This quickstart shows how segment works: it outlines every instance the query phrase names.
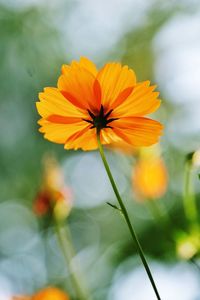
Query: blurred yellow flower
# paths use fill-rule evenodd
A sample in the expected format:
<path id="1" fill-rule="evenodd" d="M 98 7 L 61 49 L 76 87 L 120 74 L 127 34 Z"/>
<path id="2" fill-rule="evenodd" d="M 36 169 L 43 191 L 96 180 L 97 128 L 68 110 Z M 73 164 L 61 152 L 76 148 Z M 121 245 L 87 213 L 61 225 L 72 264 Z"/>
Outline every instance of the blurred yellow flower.
<path id="1" fill-rule="evenodd" d="M 35 200 L 34 205 L 34 210 L 37 215 L 43 215 L 53 210 L 53 212 L 57 219 L 63 219 L 67 217 L 71 210 L 72 204 L 72 195 L 70 189 L 65 185 L 63 175 L 61 170 L 56 160 L 53 156 L 47 155 L 44 160 L 44 170 L 42 186 Z"/>
<path id="2" fill-rule="evenodd" d="M 188 260 L 192 258 L 199 253 L 200 249 L 200 231 L 198 230 L 196 230 L 188 234 L 186 233 L 182 233 L 178 236 L 177 240 L 176 249 L 177 255 L 182 259 Z"/>
<path id="3" fill-rule="evenodd" d="M 160 105 L 158 98 L 159 93 L 154 91 L 157 86 L 150 86 L 150 81 L 140 82 L 136 82 L 136 77 L 134 71 L 128 68 L 128 66 L 123 66 L 119 63 L 108 63 L 98 71 L 95 65 L 88 58 L 81 57 L 80 62 L 74 61 L 69 65 L 63 65 L 62 69 L 62 73 L 58 80 L 57 88 L 50 87 L 46 88 L 38 95 L 40 100 L 37 104 L 37 109 L 42 118 L 38 123 L 41 125 L 40 132 L 44 133 L 44 137 L 49 140 L 56 143 L 64 144 L 65 149 L 77 149 L 90 150 L 98 148 L 96 133 L 100 133 L 101 144 L 109 144 L 113 142 L 123 141 L 135 147 L 148 146 L 154 144 L 158 141 L 160 135 L 163 127 L 160 123 L 144 116 L 157 110 Z"/>
<path id="4" fill-rule="evenodd" d="M 163 160 L 159 154 L 156 146 L 150 149 L 146 149 L 145 152 L 141 152 L 138 161 L 133 169 L 132 178 L 133 187 L 134 191 L 139 199 L 149 199 L 147 200 L 159 198 L 166 192 L 168 179 L 166 167 Z"/>
<path id="5" fill-rule="evenodd" d="M 196 150 L 193 154 L 192 158 L 192 162 L 194 167 L 200 167 L 200 149 Z"/>

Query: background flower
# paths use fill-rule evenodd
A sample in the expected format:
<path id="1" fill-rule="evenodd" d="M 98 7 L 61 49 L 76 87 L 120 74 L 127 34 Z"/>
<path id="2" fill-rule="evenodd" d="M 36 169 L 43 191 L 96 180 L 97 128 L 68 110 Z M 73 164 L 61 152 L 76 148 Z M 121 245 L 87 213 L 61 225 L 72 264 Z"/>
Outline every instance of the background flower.
<path id="1" fill-rule="evenodd" d="M 59 219 L 65 219 L 69 214 L 71 210 L 72 204 L 72 193 L 69 187 L 65 184 L 62 171 L 58 164 L 55 157 L 52 155 L 46 155 L 43 161 L 43 176 L 41 188 L 36 197 L 33 204 L 33 208 L 36 214 L 40 216 L 42 215 L 54 213 L 55 217 Z"/>
<path id="2" fill-rule="evenodd" d="M 39 291 L 33 295 L 31 296 L 15 296 L 11 299 L 14 300 L 69 300 L 69 299 L 68 295 L 61 290 L 57 288 L 53 287 L 48 287 Z"/>
<path id="3" fill-rule="evenodd" d="M 133 190 L 136 194 L 139 199 L 143 199 L 152 200 L 162 197 L 166 192 L 168 179 L 167 170 L 164 161 L 161 156 L 158 149 L 158 144 L 156 148 L 155 146 L 150 149 L 146 149 L 140 152 L 139 157 L 133 169 L 132 174 L 132 178 Z"/>

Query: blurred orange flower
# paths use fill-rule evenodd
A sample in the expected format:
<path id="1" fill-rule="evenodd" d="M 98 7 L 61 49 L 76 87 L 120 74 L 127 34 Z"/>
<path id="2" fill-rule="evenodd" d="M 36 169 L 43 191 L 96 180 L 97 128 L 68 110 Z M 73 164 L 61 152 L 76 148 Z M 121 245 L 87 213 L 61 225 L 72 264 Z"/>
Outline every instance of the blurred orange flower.
<path id="1" fill-rule="evenodd" d="M 69 300 L 69 297 L 64 292 L 59 289 L 53 287 L 49 287 L 40 291 L 34 295 L 32 296 L 31 300 Z"/>
<path id="2" fill-rule="evenodd" d="M 154 91 L 157 86 L 150 86 L 150 81 L 140 82 L 136 82 L 136 77 L 134 71 L 128 68 L 128 66 L 123 66 L 119 63 L 108 63 L 98 71 L 95 65 L 88 58 L 81 57 L 80 62 L 74 61 L 69 65 L 62 65 L 62 73 L 58 80 L 57 88 L 50 87 L 46 88 L 38 95 L 40 100 L 37 104 L 37 109 L 42 118 L 38 121 L 41 126 L 40 132 L 44 133 L 44 137 L 53 142 L 63 144 L 65 149 L 77 149 L 90 150 L 98 148 L 96 136 L 96 132 L 100 132 L 101 144 L 109 144 L 113 142 L 124 141 L 135 147 L 148 146 L 157 142 L 161 133 L 163 127 L 160 123 L 144 116 L 157 110 L 160 105 L 158 98 L 159 93 Z"/>
<path id="3" fill-rule="evenodd" d="M 43 215 L 53 210 L 54 214 L 59 218 L 66 218 L 69 213 L 71 209 L 72 205 L 72 197 L 71 192 L 69 188 L 65 186 L 63 175 L 61 170 L 56 160 L 53 156 L 46 156 L 44 160 L 44 172 L 41 190 L 39 192 L 35 200 L 34 205 L 34 210 L 37 215 Z"/>
<path id="4" fill-rule="evenodd" d="M 164 195 L 166 191 L 168 179 L 166 167 L 164 162 L 160 155 L 155 147 L 154 147 L 148 151 L 147 148 L 144 153 L 142 151 L 141 153 L 135 167 L 133 169 L 132 180 L 133 184 L 133 188 L 135 192 L 139 199 L 154 199 L 159 198 Z"/>
<path id="5" fill-rule="evenodd" d="M 59 289 L 52 287 L 48 287 L 38 292 L 32 296 L 15 296 L 11 299 L 14 300 L 70 300 L 70 299 L 67 294 L 66 294 L 62 291 Z"/>

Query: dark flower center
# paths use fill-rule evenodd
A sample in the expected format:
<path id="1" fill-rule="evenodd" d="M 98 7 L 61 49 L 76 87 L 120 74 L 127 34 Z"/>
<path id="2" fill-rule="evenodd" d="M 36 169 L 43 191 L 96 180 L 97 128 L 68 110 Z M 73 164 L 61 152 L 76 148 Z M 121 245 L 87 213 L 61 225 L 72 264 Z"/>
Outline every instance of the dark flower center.
<path id="1" fill-rule="evenodd" d="M 113 109 L 112 109 L 105 114 L 103 105 L 102 104 L 99 113 L 97 115 L 93 114 L 89 109 L 88 112 L 91 118 L 91 120 L 86 119 L 82 119 L 85 121 L 91 124 L 91 125 L 90 129 L 95 128 L 97 128 L 97 131 L 99 131 L 104 128 L 112 128 L 109 124 L 113 121 L 119 119 L 117 118 L 109 118 L 110 114 L 112 113 Z"/>

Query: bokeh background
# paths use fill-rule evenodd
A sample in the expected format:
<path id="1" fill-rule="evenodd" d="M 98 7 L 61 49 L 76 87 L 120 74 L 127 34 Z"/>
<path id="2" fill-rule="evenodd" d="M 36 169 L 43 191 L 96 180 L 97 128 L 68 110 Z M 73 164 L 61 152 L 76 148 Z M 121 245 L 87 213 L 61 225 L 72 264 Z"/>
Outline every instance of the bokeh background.
<path id="1" fill-rule="evenodd" d="M 71 293 L 68 283 L 69 272 L 65 270 L 53 227 L 34 214 L 33 203 L 42 183 L 43 166 L 42 161 L 45 154 L 51 152 L 58 160 L 63 171 L 66 185 L 71 188 L 73 196 L 73 208 L 67 220 L 72 236 L 73 241 L 85 280 L 95 300 L 155 300 L 154 295 L 140 260 L 133 246 L 127 229 L 117 211 L 108 206 L 106 202 L 116 203 L 100 159 L 98 152 L 65 151 L 62 145 L 56 145 L 46 141 L 38 131 L 37 121 L 39 117 L 35 107 L 39 92 L 46 86 L 55 86 L 62 64 L 86 55 L 99 66 L 108 61 L 121 61 L 135 70 L 139 81 L 150 79 L 152 83 L 156 83 L 161 94 L 162 106 L 154 117 L 165 124 L 165 131 L 161 141 L 162 156 L 168 169 L 168 189 L 162 199 L 157 200 L 164 209 L 164 214 L 170 215 L 171 223 L 155 221 L 145 202 L 138 202 L 132 188 L 131 177 L 134 166 L 134 156 L 126 155 L 120 152 L 107 150 L 107 154 L 112 170 L 124 199 L 153 272 L 163 300 L 200 300 L 200 271 L 196 265 L 177 256 L 176 243 L 170 243 L 167 236 L 175 237 L 180 228 L 188 230 L 188 222 L 184 213 L 182 197 L 184 177 L 184 166 L 186 155 L 192 151 L 196 151 L 200 146 L 200 4 L 198 0 L 167 1 L 157 0 L 58 0 L 0 0 L 0 186 L 0 286 L 1 300 L 10 299 L 11 295 L 22 294 L 32 294 L 39 289 L 49 285 L 55 285 Z M 197 204 L 199 199 L 200 184 L 197 174 L 199 170 L 197 167 L 193 174 Z M 200 264 L 197 256 L 196 263 Z"/>

